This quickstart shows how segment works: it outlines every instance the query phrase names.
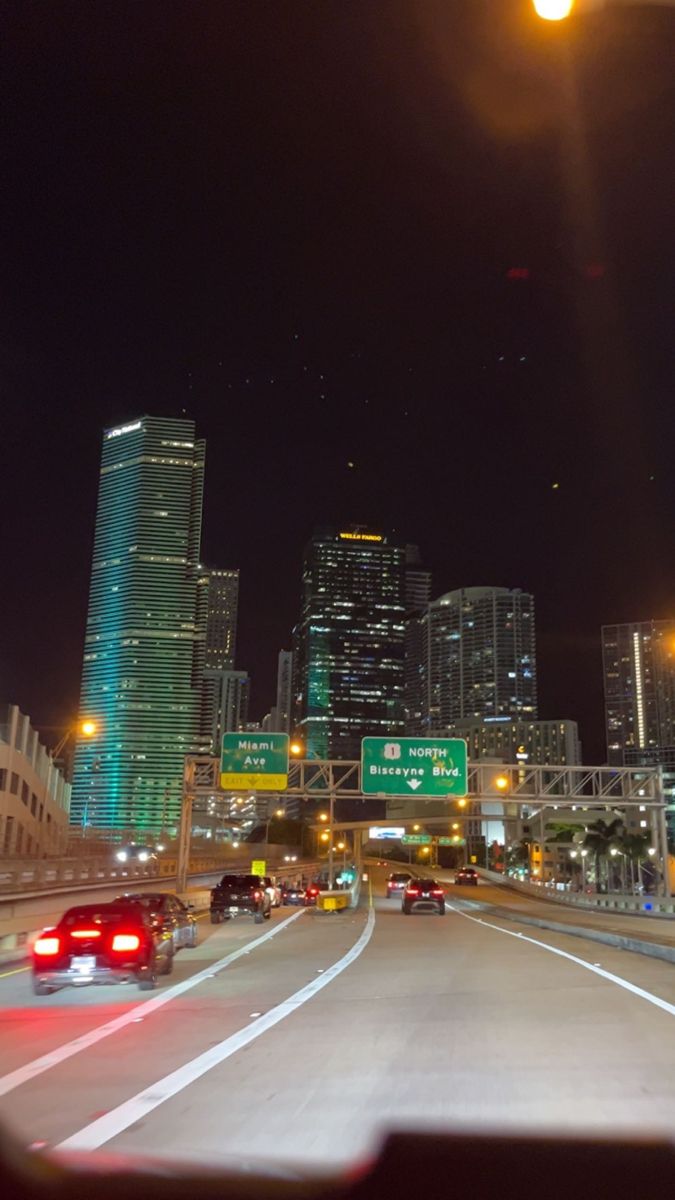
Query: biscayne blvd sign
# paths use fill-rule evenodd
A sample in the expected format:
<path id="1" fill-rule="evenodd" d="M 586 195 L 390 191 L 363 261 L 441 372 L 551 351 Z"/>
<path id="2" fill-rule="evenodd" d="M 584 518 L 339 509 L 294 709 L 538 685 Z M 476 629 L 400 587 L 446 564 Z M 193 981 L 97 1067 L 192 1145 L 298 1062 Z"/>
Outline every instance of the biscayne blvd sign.
<path id="1" fill-rule="evenodd" d="M 363 794 L 416 795 L 422 797 L 465 796 L 467 791 L 467 745 L 464 739 L 398 738 L 367 737 L 362 739 L 361 786 Z"/>

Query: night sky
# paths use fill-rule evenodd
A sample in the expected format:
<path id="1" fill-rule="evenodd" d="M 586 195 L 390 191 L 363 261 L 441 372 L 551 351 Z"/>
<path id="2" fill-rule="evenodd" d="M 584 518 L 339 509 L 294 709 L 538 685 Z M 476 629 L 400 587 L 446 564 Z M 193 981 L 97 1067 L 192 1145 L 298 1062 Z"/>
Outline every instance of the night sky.
<path id="1" fill-rule="evenodd" d="M 299 612 L 301 547 L 315 525 L 358 520 L 419 543 L 439 593 L 457 586 L 508 585 L 534 591 L 537 608 L 540 716 L 578 718 L 588 760 L 604 758 L 599 627 L 603 622 L 675 616 L 672 330 L 675 11 L 617 13 L 558 27 L 534 22 L 526 0 L 284 0 L 21 2 L 2 6 L 2 327 L 2 699 L 19 704 L 41 728 L 66 724 L 77 706 L 102 427 L 145 413 L 193 415 L 208 443 L 203 560 L 242 569 L 238 666 L 253 672 L 253 717 L 272 703 L 277 657 Z"/>

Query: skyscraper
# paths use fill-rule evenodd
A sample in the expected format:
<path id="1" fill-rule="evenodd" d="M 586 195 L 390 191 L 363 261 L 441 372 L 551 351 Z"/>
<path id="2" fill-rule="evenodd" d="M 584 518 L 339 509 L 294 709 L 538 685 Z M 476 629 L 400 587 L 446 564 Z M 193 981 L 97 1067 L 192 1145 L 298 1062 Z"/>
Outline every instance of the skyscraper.
<path id="1" fill-rule="evenodd" d="M 276 719 L 275 723 L 278 731 L 290 733 L 292 724 L 292 693 L 293 659 L 292 651 L 280 650 L 278 658 L 276 707 Z"/>
<path id="2" fill-rule="evenodd" d="M 339 531 L 319 531 L 307 545 L 304 557 L 302 615 L 294 635 L 294 692 L 297 698 L 296 725 L 304 738 L 308 758 L 359 758 L 361 737 L 403 733 L 403 626 L 405 583 L 405 548 L 390 544 L 385 535 L 356 526 Z"/>
<path id="3" fill-rule="evenodd" d="M 245 688 L 234 677 L 239 579 L 238 569 L 200 568 L 197 577 L 198 644 L 194 684 L 201 691 L 200 720 L 201 749 L 206 753 L 219 753 L 223 733 L 239 726 L 235 723 L 240 719 L 241 705 L 245 694 L 245 709 L 242 720 L 247 718 L 248 676 Z"/>
<path id="4" fill-rule="evenodd" d="M 199 747 L 198 634 L 196 588 L 202 506 L 205 448 L 191 420 L 145 416 L 104 432 L 80 701 L 80 716 L 96 720 L 97 734 L 76 745 L 71 821 L 113 831 L 157 831 L 178 816 L 184 755 Z"/>
<path id="5" fill-rule="evenodd" d="M 447 593 L 431 603 L 425 612 L 412 616 L 408 622 L 406 636 L 407 643 L 405 704 L 407 733 L 416 734 L 440 733 L 453 722 L 465 718 L 492 718 L 502 716 L 537 719 L 537 695 L 534 604 L 532 596 L 517 589 L 495 588 L 466 588 Z"/>
<path id="6" fill-rule="evenodd" d="M 675 621 L 660 620 L 610 625 L 602 627 L 602 644 L 608 762 L 617 765 L 656 764 L 661 763 L 675 770 Z"/>

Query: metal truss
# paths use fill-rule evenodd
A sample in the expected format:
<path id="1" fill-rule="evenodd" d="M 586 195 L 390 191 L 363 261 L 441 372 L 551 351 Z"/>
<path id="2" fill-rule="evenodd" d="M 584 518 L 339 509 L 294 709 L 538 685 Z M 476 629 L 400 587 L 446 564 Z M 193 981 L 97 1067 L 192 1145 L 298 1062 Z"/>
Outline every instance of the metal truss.
<path id="1" fill-rule="evenodd" d="M 490 763 L 469 763 L 467 795 L 469 799 L 499 800 L 518 805 L 569 805 L 621 807 L 634 806 L 661 807 L 665 805 L 659 767 L 633 767 L 538 765 L 509 765 Z M 384 793 L 366 794 L 361 790 L 361 766 L 359 761 L 329 760 L 300 760 L 290 762 L 286 795 L 307 797 L 327 795 L 360 799 L 386 798 Z M 194 754 L 186 757 L 185 788 L 193 797 L 223 795 L 219 781 L 219 758 Z M 425 800 L 411 795 L 410 799 Z"/>

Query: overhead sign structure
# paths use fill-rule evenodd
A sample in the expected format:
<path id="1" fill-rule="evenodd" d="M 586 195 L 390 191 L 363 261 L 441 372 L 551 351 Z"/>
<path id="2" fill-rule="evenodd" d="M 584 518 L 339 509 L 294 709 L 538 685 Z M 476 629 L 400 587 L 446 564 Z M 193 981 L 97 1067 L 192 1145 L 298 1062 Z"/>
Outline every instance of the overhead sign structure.
<path id="1" fill-rule="evenodd" d="M 391 826 L 383 827 L 375 826 L 369 828 L 369 840 L 397 840 L 402 838 L 405 833 L 405 827 Z"/>
<path id="2" fill-rule="evenodd" d="M 465 838 L 458 835 L 451 837 L 438 837 L 437 842 L 439 846 L 459 846 L 465 844 Z"/>
<path id="3" fill-rule="evenodd" d="M 223 734 L 220 773 L 220 785 L 223 790 L 240 791 L 282 791 L 287 788 L 289 763 L 289 735 L 284 733 L 251 734 L 243 732 Z"/>
<path id="4" fill-rule="evenodd" d="M 431 843 L 432 839 L 431 835 L 425 834 L 413 834 L 409 835 L 404 835 L 401 839 L 402 844 L 407 845 L 427 845 Z"/>
<path id="5" fill-rule="evenodd" d="M 364 737 L 362 741 L 361 772 L 361 787 L 364 794 L 415 795 L 423 797 L 466 796 L 468 784 L 467 745 L 464 739 L 400 738 Z"/>

